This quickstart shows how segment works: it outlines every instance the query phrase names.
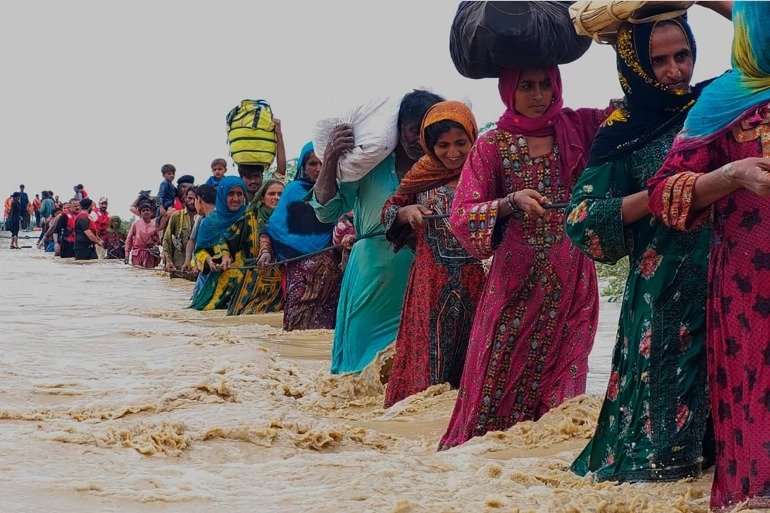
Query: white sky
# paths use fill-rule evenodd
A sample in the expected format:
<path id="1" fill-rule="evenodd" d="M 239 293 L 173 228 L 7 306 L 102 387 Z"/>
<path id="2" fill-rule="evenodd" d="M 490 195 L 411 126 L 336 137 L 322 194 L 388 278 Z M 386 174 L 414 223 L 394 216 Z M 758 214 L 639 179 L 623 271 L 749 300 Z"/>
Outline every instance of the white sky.
<path id="1" fill-rule="evenodd" d="M 503 110 L 494 79 L 473 80 L 462 77 L 454 68 L 448 50 L 448 33 L 458 3 L 411 0 L 380 2 L 328 0 L 321 2 L 230 0 L 194 3 L 176 0 L 116 2 L 90 0 L 42 1 L 6 2 L 0 22 L 2 66 L 0 105 L 0 159 L 0 194 L 4 198 L 24 183 L 31 197 L 42 189 L 51 189 L 63 199 L 72 195 L 72 186 L 82 182 L 92 197 L 109 196 L 112 213 L 127 217 L 129 205 L 140 189 L 158 190 L 161 164 L 174 163 L 178 174 L 193 174 L 199 183 L 208 179 L 211 159 L 228 156 L 224 116 L 243 98 L 265 98 L 282 121 L 289 159 L 295 157 L 309 136 L 315 120 L 347 109 L 365 98 L 425 87 L 450 99 L 470 100 L 479 125 L 496 120 Z M 594 45 L 579 61 L 562 67 L 566 106 L 605 106 L 609 98 L 622 95 L 616 77 L 614 53 L 610 47 Z M 697 5 L 689 12 L 698 47 L 695 81 L 714 76 L 728 69 L 733 25 L 713 12 Z"/>

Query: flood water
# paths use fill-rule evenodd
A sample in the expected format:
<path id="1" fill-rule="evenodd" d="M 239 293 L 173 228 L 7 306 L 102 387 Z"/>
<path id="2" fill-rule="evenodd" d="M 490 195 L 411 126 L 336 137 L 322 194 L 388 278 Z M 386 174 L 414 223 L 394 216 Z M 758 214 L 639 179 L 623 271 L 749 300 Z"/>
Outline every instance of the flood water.
<path id="1" fill-rule="evenodd" d="M 1 284 L 0 316 L 0 513 L 11 512 L 339 512 L 594 511 L 617 512 L 707 512 L 711 474 L 695 480 L 653 485 L 597 484 L 569 473 L 567 467 L 592 434 L 608 372 L 618 313 L 618 304 L 602 302 L 601 324 L 592 356 L 589 393 L 554 410 L 536 423 L 527 422 L 438 454 L 435 449 L 449 417 L 456 393 L 440 385 L 383 411 L 383 389 L 374 366 L 359 376 L 328 376 L 331 332 L 320 330 L 287 334 L 280 331 L 280 315 L 225 318 L 222 312 L 199 312 L 186 309 L 191 283 L 179 280 L 171 281 L 158 270 L 137 270 L 111 260 L 82 263 L 54 258 L 35 249 L 8 250 L 7 239 L 0 239 Z"/>

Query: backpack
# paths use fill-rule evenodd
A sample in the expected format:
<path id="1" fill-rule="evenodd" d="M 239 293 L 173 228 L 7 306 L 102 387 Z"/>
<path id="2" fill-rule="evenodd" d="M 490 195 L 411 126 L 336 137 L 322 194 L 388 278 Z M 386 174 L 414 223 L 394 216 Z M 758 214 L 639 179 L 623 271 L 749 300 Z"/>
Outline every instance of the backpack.
<path id="1" fill-rule="evenodd" d="M 276 145 L 275 126 L 270 105 L 264 100 L 244 100 L 227 114 L 226 118 L 228 130 L 228 140 L 230 156 L 236 164 L 251 164 L 262 165 L 267 169 L 272 163 L 276 153 Z"/>

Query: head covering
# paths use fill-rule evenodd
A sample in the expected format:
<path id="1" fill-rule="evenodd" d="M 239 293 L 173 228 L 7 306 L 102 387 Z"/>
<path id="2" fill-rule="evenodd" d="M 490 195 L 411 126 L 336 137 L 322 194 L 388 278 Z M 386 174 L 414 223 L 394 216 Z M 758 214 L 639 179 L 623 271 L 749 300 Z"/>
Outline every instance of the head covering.
<path id="1" fill-rule="evenodd" d="M 506 107 L 506 112 L 498 119 L 497 127 L 512 134 L 537 137 L 555 136 L 561 158 L 561 174 L 565 184 L 572 184 L 572 177 L 575 172 L 584 168 L 585 159 L 588 152 L 583 146 L 583 139 L 578 129 L 579 123 L 579 116 L 573 110 L 563 108 L 562 85 L 560 74 L 557 66 L 545 68 L 551 80 L 553 91 L 553 101 L 546 111 L 540 116 L 536 118 L 529 118 L 515 111 L 515 95 L 519 79 L 523 70 L 503 70 L 498 82 L 498 87 L 501 98 Z"/>
<path id="2" fill-rule="evenodd" d="M 305 170 L 305 167 L 310 154 L 314 152 L 314 147 L 312 141 L 305 144 L 301 150 L 298 157 L 297 162 L 297 170 L 295 176 L 295 180 L 301 179 L 309 181 L 311 183 L 313 183 L 309 178 Z"/>
<path id="3" fill-rule="evenodd" d="M 116 215 L 112 215 L 114 216 L 110 216 L 110 221 L 108 227 L 108 232 L 112 232 L 117 233 L 123 236 L 128 235 L 125 229 L 122 225 L 122 221 L 120 217 Z M 118 223 L 118 228 L 113 230 L 112 226 L 116 220 Z"/>
<path id="4" fill-rule="evenodd" d="M 770 16 L 770 2 L 736 1 L 733 6 L 732 17 L 734 28 L 734 36 L 732 46 L 732 69 L 719 77 L 706 87 L 697 103 L 690 111 L 678 140 L 680 150 L 706 143 L 726 129 L 750 110 L 764 103 L 770 102 L 770 24 L 767 20 Z"/>
<path id="5" fill-rule="evenodd" d="M 319 250 L 330 245 L 335 223 L 323 223 L 318 220 L 312 207 L 305 202 L 305 198 L 314 185 L 304 170 L 309 156 L 314 150 L 312 142 L 308 142 L 301 150 L 297 162 L 297 171 L 295 179 L 286 187 L 276 208 L 263 230 L 270 238 L 274 252 L 279 260 L 284 260 Z"/>
<path id="6" fill-rule="evenodd" d="M 99 203 L 108 202 L 108 198 L 104 197 L 102 197 L 99 199 Z"/>
<path id="7" fill-rule="evenodd" d="M 230 211 L 227 205 L 227 194 L 235 187 L 240 187 L 244 194 L 247 189 L 245 184 L 241 178 L 233 176 L 226 176 L 219 182 L 214 210 L 201 221 L 198 232 L 195 248 L 196 251 L 200 249 L 213 247 L 220 239 L 227 229 L 240 219 L 246 210 L 246 206 L 242 205 L 235 211 Z"/>
<path id="8" fill-rule="evenodd" d="M 433 148 L 428 148 L 426 140 L 426 127 L 441 121 L 450 120 L 459 123 L 464 129 L 471 143 L 475 142 L 478 132 L 476 121 L 469 107 L 460 101 L 442 101 L 432 106 L 426 113 L 421 125 L 420 138 L 420 143 L 425 154 L 414 164 L 401 181 L 395 194 L 414 194 L 435 188 L 457 179 L 462 171 L 462 167 L 450 171 L 436 156 Z"/>
<path id="9" fill-rule="evenodd" d="M 271 185 L 280 185 L 285 188 L 284 184 L 281 180 L 275 179 L 270 179 L 265 181 L 247 206 L 246 208 L 246 212 L 256 214 L 258 218 L 260 227 L 264 227 L 274 211 L 274 208 L 270 208 L 263 204 L 263 199 Z"/>
<path id="10" fill-rule="evenodd" d="M 191 175 L 183 175 L 177 179 L 177 185 L 184 184 L 194 184 L 195 178 Z"/>
<path id="11" fill-rule="evenodd" d="M 707 81 L 683 91 L 672 91 L 656 80 L 651 60 L 650 49 L 652 33 L 660 24 L 676 24 L 682 31 L 690 47 L 694 62 L 696 55 L 696 45 L 690 26 L 683 17 L 661 22 L 622 25 L 618 32 L 616 47 L 618 77 L 625 95 L 624 104 L 613 112 L 598 131 L 589 156 L 588 165 L 593 166 L 617 159 L 643 146 L 677 123 L 681 127 L 687 112 L 694 104 Z"/>

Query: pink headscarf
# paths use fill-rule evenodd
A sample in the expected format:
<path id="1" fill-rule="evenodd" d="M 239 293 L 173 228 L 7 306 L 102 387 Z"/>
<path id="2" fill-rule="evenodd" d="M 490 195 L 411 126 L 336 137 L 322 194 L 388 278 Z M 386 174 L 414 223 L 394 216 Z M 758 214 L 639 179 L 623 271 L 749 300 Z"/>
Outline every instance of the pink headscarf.
<path id="1" fill-rule="evenodd" d="M 500 76 L 498 86 L 502 101 L 507 109 L 499 119 L 497 124 L 499 128 L 516 135 L 539 137 L 554 135 L 562 158 L 561 163 L 561 175 L 564 180 L 565 185 L 572 185 L 574 173 L 584 169 L 589 148 L 585 148 L 578 126 L 582 128 L 583 123 L 579 114 L 572 110 L 563 108 L 562 85 L 560 73 L 558 67 L 553 66 L 546 69 L 550 77 L 554 95 L 552 103 L 542 115 L 536 118 L 529 118 L 517 112 L 515 108 L 515 95 L 518 83 L 522 70 L 504 70 Z"/>

